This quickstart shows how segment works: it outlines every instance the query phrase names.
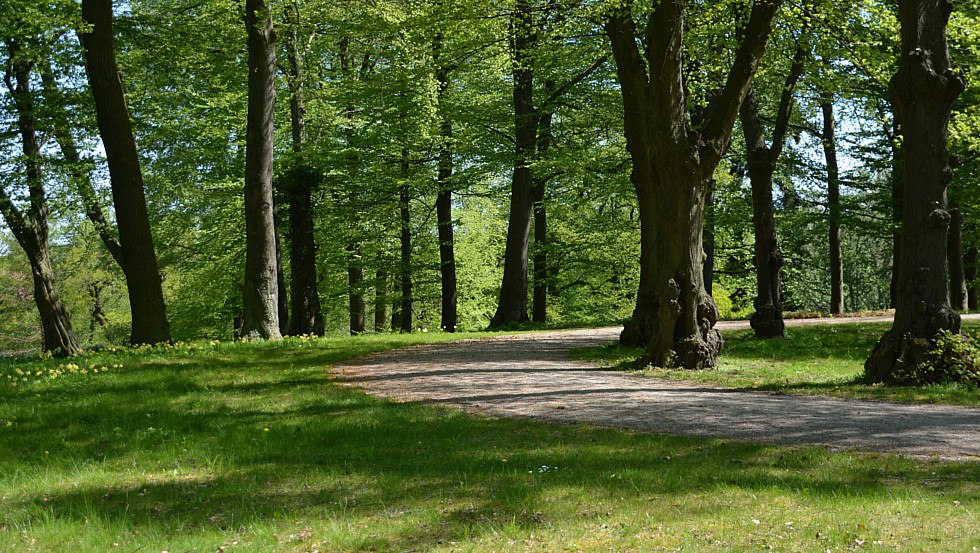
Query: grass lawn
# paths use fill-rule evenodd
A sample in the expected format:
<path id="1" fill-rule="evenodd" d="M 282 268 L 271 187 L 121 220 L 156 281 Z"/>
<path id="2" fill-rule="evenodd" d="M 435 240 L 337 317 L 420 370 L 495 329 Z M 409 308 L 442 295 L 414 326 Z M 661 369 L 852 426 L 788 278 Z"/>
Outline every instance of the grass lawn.
<path id="1" fill-rule="evenodd" d="M 430 406 L 386 402 L 330 383 L 326 365 L 379 348 L 455 338 L 442 334 L 286 340 L 280 343 L 202 343 L 163 349 L 98 353 L 80 360 L 0 363 L 0 551 L 262 551 L 652 551 L 656 550 L 899 551 L 973 551 L 980 543 L 980 463 L 951 463 L 791 447 L 677 438 L 602 429 L 486 419 Z M 764 354 L 740 349 L 731 338 L 728 351 L 744 351 L 738 362 L 747 367 Z M 792 366 L 805 367 L 816 357 L 800 354 Z"/>
<path id="2" fill-rule="evenodd" d="M 915 387 L 887 387 L 862 383 L 863 365 L 877 341 L 890 325 L 881 323 L 840 323 L 827 325 L 786 327 L 786 339 L 758 340 L 750 329 L 723 332 L 725 343 L 720 364 L 716 369 L 703 371 L 671 370 L 648 368 L 636 372 L 647 376 L 756 390 L 921 403 L 939 403 L 980 407 L 980 389 L 975 386 L 950 384 Z M 638 358 L 643 350 L 610 345 L 604 347 L 585 349 L 572 353 L 577 358 L 598 361 L 608 366 L 618 366 L 631 371 L 629 363 Z M 980 321 L 964 321 L 964 330 L 971 335 L 980 334 Z"/>

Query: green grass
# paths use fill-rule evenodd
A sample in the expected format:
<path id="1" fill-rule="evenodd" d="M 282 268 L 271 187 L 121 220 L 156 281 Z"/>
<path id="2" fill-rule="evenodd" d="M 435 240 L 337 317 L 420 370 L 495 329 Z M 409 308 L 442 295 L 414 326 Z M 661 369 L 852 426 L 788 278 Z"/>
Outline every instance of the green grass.
<path id="1" fill-rule="evenodd" d="M 980 407 L 980 389 L 970 385 L 954 384 L 908 387 L 888 387 L 862 383 L 863 364 L 888 325 L 880 323 L 838 323 L 840 324 L 786 327 L 786 339 L 764 340 L 756 339 L 750 329 L 723 332 L 725 343 L 720 364 L 716 369 L 700 371 L 674 370 L 647 368 L 636 372 L 647 376 L 755 390 L 920 403 L 937 403 Z M 632 370 L 630 363 L 639 357 L 643 350 L 612 345 L 573 352 L 575 357 Z M 969 333 L 976 333 L 980 328 L 978 321 L 964 321 L 964 329 Z"/>
<path id="2" fill-rule="evenodd" d="M 0 382 L 0 551 L 549 551 L 747 550 L 772 548 L 779 551 L 970 551 L 976 546 L 980 495 L 980 463 L 951 463 L 792 447 L 667 437 L 611 430 L 481 418 L 431 406 L 385 402 L 330 382 L 325 366 L 354 355 L 396 346 L 455 338 L 441 333 L 417 336 L 372 336 L 248 344 L 198 344 L 140 351 L 103 352 L 80 360 L 74 373 L 61 360 L 0 365 L 1 374 L 31 371 L 16 387 Z M 68 373 L 53 378 L 35 375 L 60 368 Z"/>

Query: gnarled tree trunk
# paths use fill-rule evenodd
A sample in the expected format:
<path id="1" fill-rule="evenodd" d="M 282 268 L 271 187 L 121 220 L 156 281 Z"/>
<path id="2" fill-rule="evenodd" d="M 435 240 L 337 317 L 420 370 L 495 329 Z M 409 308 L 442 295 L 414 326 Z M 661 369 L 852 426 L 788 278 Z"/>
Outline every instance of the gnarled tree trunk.
<path id="1" fill-rule="evenodd" d="M 682 52 L 685 1 L 664 0 L 656 6 L 645 29 L 643 53 L 638 48 L 636 27 L 629 3 L 611 10 L 605 26 L 611 41 L 624 103 L 624 130 L 633 165 L 631 178 L 638 194 L 642 217 L 652 222 L 641 230 L 641 288 L 632 328 L 627 327 L 622 336 L 648 329 L 651 337 L 640 363 L 696 369 L 715 366 L 723 343 L 720 334 L 714 327 L 719 313 L 704 284 L 702 238 L 705 206 L 713 172 L 728 147 L 734 123 L 766 45 L 780 1 L 761 0 L 755 3 L 725 86 L 712 97 L 711 105 L 693 123 L 687 103 Z"/>
<path id="2" fill-rule="evenodd" d="M 112 25 L 112 0 L 82 0 L 82 17 L 90 27 L 89 32 L 79 34 L 85 53 L 85 67 L 95 104 L 97 121 L 106 155 L 122 254 L 132 317 L 131 343 L 138 344 L 169 342 L 171 338 L 162 289 L 162 283 L 156 257 L 146 205 L 143 177 L 115 53 Z"/>
<path id="3" fill-rule="evenodd" d="M 947 150 L 947 131 L 950 114 L 955 101 L 965 88 L 965 79 L 952 71 L 945 30 L 953 6 L 946 0 L 898 0 L 901 28 L 901 52 L 898 71 L 889 84 L 902 134 L 904 196 L 902 218 L 902 236 L 897 305 L 893 327 L 884 334 L 865 364 L 865 374 L 868 380 L 878 382 L 894 382 L 899 379 L 896 370 L 917 368 L 939 330 L 960 332 L 960 316 L 950 307 L 946 269 L 947 235 L 950 217 L 947 207 L 946 189 L 952 177 Z"/>

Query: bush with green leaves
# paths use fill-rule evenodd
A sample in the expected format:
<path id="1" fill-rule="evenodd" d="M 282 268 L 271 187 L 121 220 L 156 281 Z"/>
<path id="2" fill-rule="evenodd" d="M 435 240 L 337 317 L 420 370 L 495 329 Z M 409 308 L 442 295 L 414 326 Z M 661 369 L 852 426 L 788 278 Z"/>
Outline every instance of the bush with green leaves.
<path id="1" fill-rule="evenodd" d="M 894 376 L 897 383 L 911 385 L 921 385 L 947 383 L 965 383 L 980 385 L 980 348 L 965 335 L 942 330 L 925 353 L 921 362 L 913 366 L 905 365 L 900 369 L 896 368 Z"/>

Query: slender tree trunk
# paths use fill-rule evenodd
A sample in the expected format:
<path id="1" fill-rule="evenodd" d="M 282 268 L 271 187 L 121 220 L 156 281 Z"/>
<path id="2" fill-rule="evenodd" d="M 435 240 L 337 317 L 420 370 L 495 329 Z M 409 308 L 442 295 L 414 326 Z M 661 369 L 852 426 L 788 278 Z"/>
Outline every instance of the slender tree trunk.
<path id="1" fill-rule="evenodd" d="M 624 105 L 624 132 L 634 168 L 631 175 L 641 208 L 641 219 L 648 216 L 652 222 L 641 237 L 641 285 L 632 331 L 649 329 L 650 340 L 640 363 L 666 367 L 705 368 L 715 366 L 723 343 L 719 332 L 714 328 L 719 312 L 704 286 L 702 241 L 705 205 L 713 173 L 730 143 L 732 129 L 766 45 L 780 1 L 756 1 L 725 85 L 701 116 L 696 129 L 692 126 L 684 79 L 683 46 L 685 1 L 665 0 L 656 6 L 646 26 L 642 53 L 638 47 L 636 25 L 629 3 L 611 10 L 604 26 L 612 44 Z M 643 308 L 642 319 L 637 316 Z"/>
<path id="2" fill-rule="evenodd" d="M 436 204 L 440 257 L 441 293 L 441 328 L 447 332 L 455 332 L 457 324 L 457 280 L 454 247 L 454 226 L 452 214 L 453 172 L 453 160 L 454 150 L 452 134 L 452 121 L 445 105 L 450 83 L 448 66 L 440 60 L 443 36 L 439 35 L 435 41 L 434 52 L 438 69 L 436 76 L 439 86 L 439 109 L 441 140 L 439 150 L 437 183 L 438 189 Z"/>
<path id="3" fill-rule="evenodd" d="M 512 177 L 510 209 L 504 261 L 504 269 L 497 309 L 488 326 L 492 329 L 501 328 L 513 323 L 527 322 L 528 276 L 528 253 L 533 205 L 531 196 L 533 186 L 532 163 L 537 133 L 537 119 L 533 102 L 533 63 L 532 52 L 534 36 L 532 6 L 528 0 L 518 0 L 511 21 L 512 43 L 513 103 L 515 118 L 515 156 Z"/>
<path id="4" fill-rule="evenodd" d="M 40 317 L 42 328 L 42 350 L 61 356 L 70 356 L 79 352 L 80 345 L 71 323 L 71 319 L 58 294 L 49 253 L 48 209 L 41 170 L 41 147 L 37 137 L 35 111 L 30 77 L 34 62 L 21 56 L 21 47 L 16 41 L 7 39 L 7 46 L 10 58 L 5 76 L 5 80 L 17 112 L 17 124 L 22 143 L 22 150 L 25 162 L 29 201 L 27 218 L 19 211 L 0 184 L 0 212 L 27 256 L 31 266 L 35 301 Z"/>
<path id="5" fill-rule="evenodd" d="M 273 186 L 274 107 L 275 101 L 275 43 L 276 36 L 269 9 L 264 0 L 246 0 L 246 28 L 248 35 L 248 104 L 245 177 L 245 206 L 246 252 L 244 298 L 243 336 L 250 338 L 280 339 L 276 230 L 274 219 Z"/>
<path id="6" fill-rule="evenodd" d="M 279 230 L 278 232 L 279 225 L 276 221 L 277 217 L 274 217 L 274 233 L 275 239 L 276 261 L 277 297 L 277 311 L 280 334 L 284 336 L 289 334 L 289 308 L 288 295 L 282 255 L 282 247 Z"/>
<path id="7" fill-rule="evenodd" d="M 376 273 L 375 286 L 374 326 L 374 332 L 382 332 L 386 329 L 388 322 L 389 305 L 388 284 L 388 272 L 383 269 L 378 269 Z"/>
<path id="8" fill-rule="evenodd" d="M 968 311 L 968 293 L 964 262 L 964 255 L 962 242 L 963 230 L 963 215 L 958 206 L 952 205 L 950 212 L 951 216 L 948 234 L 947 252 L 950 283 L 950 292 L 951 308 L 963 312 Z"/>
<path id="9" fill-rule="evenodd" d="M 705 254 L 704 258 L 703 277 L 706 292 L 713 298 L 713 278 L 714 274 L 715 242 L 714 230 L 715 230 L 714 212 L 715 196 L 715 184 L 713 180 L 709 185 L 709 190 L 706 201 L 705 214 L 705 219 L 702 242 Z"/>
<path id="10" fill-rule="evenodd" d="M 532 322 L 545 323 L 547 319 L 548 283 L 549 276 L 548 251 L 547 212 L 545 202 L 545 194 L 547 183 L 547 178 L 541 175 L 536 175 L 532 178 L 534 183 L 531 193 L 531 200 L 533 208 L 534 238 L 533 274 L 534 278 L 532 310 Z M 536 149 L 539 156 L 546 154 L 550 148 L 552 141 L 551 124 L 552 126 L 553 113 L 544 113 L 539 118 L 537 143 Z M 554 90 L 554 83 L 548 82 L 545 90 Z"/>
<path id="11" fill-rule="evenodd" d="M 162 283 L 156 257 L 146 205 L 144 184 L 137 150 L 114 49 L 111 0 L 82 0 L 82 18 L 90 27 L 89 32 L 79 34 L 85 53 L 85 65 L 96 108 L 96 116 L 109 168 L 110 180 L 122 254 L 132 316 L 131 344 L 170 342 L 171 337 L 162 290 Z"/>
<path id="12" fill-rule="evenodd" d="M 844 313 L 843 264 L 842 266 L 840 185 L 835 136 L 835 119 L 833 109 L 833 99 L 829 92 L 821 92 L 820 105 L 823 116 L 823 130 L 822 139 L 827 169 L 829 220 L 829 236 L 831 287 L 830 313 L 835 314 Z"/>
<path id="13" fill-rule="evenodd" d="M 289 334 L 294 335 L 313 334 L 321 337 L 325 333 L 324 323 L 318 289 L 313 193 L 319 179 L 314 169 L 307 165 L 304 155 L 304 148 L 306 139 L 305 126 L 304 48 L 301 43 L 299 35 L 300 19 L 296 1 L 286 5 L 286 18 L 290 23 L 286 46 L 289 69 L 291 129 L 294 164 L 288 178 L 286 194 L 289 204 L 289 224 L 291 283 L 292 292 Z"/>
<path id="14" fill-rule="evenodd" d="M 408 184 L 400 186 L 399 194 L 400 216 L 401 225 L 400 240 L 401 251 L 400 262 L 401 293 L 400 322 L 400 332 L 411 333 L 413 330 L 412 254 L 411 214 L 410 209 L 410 192 Z M 407 154 L 406 159 L 403 163 L 403 177 L 408 179 Z"/>
<path id="15" fill-rule="evenodd" d="M 347 250 L 349 260 L 347 269 L 349 290 L 349 318 L 351 335 L 357 335 L 366 331 L 366 302 L 364 294 L 364 280 L 362 254 L 360 243 L 356 242 L 348 245 Z"/>
<path id="16" fill-rule="evenodd" d="M 978 307 L 977 278 L 978 250 L 977 246 L 974 245 L 967 248 L 964 257 L 964 271 L 967 284 L 967 306 L 970 311 L 976 311 Z"/>
<path id="17" fill-rule="evenodd" d="M 901 54 L 898 71 L 890 83 L 890 90 L 902 129 L 904 199 L 903 204 L 900 279 L 895 317 L 892 328 L 884 334 L 865 364 L 865 374 L 868 380 L 878 382 L 900 382 L 902 373 L 917 368 L 940 330 L 960 332 L 960 316 L 950 307 L 946 266 L 947 236 L 950 218 L 947 208 L 946 188 L 952 178 L 947 149 L 947 129 L 953 104 L 965 88 L 965 79 L 952 71 L 945 30 L 953 6 L 944 0 L 899 0 L 899 19 L 901 27 Z"/>

